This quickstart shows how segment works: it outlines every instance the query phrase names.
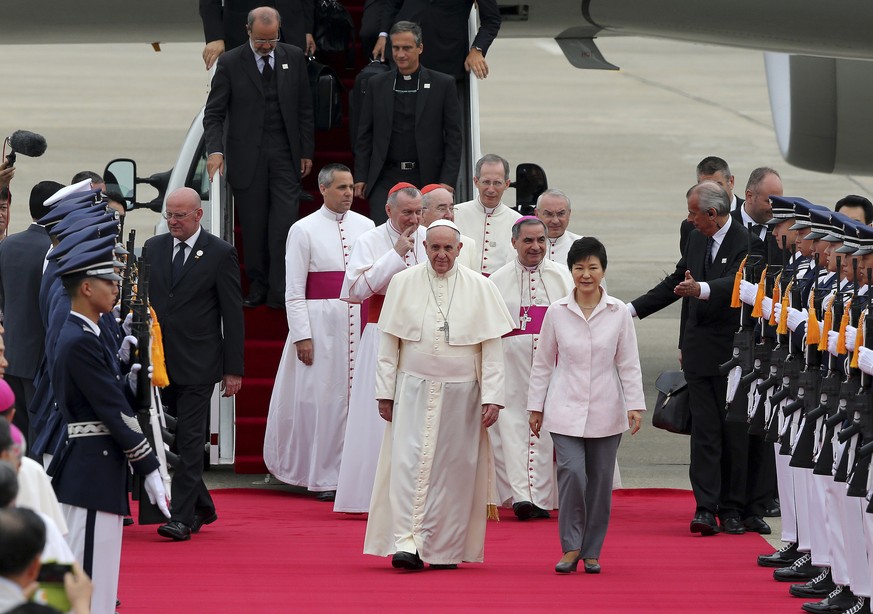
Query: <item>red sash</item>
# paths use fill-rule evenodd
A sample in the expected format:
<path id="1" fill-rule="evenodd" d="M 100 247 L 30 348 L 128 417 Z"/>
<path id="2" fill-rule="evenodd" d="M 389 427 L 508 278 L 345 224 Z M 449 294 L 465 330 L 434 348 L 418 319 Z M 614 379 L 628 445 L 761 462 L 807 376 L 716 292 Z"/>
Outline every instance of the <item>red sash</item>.
<path id="1" fill-rule="evenodd" d="M 531 306 L 527 308 L 527 316 L 531 319 L 526 324 L 524 330 L 517 328 L 504 335 L 503 338 L 519 335 L 531 335 L 540 334 L 541 328 L 546 311 L 549 307 L 545 306 Z M 520 318 L 523 318 L 525 314 L 525 308 L 521 307 L 519 311 Z"/>
<path id="2" fill-rule="evenodd" d="M 374 294 L 365 302 L 368 316 L 366 321 L 369 323 L 377 323 L 379 319 L 384 301 L 385 296 L 380 294 Z"/>
<path id="3" fill-rule="evenodd" d="M 341 290 L 345 275 L 344 271 L 325 271 L 323 272 L 309 272 L 307 276 L 306 287 L 306 300 L 339 299 Z"/>

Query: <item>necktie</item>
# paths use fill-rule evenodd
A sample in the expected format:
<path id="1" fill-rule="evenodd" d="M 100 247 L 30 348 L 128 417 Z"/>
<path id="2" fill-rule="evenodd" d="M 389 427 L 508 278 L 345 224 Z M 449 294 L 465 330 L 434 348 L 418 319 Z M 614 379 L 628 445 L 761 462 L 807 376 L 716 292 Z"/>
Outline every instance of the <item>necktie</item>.
<path id="1" fill-rule="evenodd" d="M 185 254 L 187 246 L 186 242 L 181 242 L 178 246 L 177 252 L 172 262 L 172 282 L 174 283 L 181 275 L 185 260 Z"/>
<path id="2" fill-rule="evenodd" d="M 709 271 L 713 261 L 713 257 L 712 250 L 713 252 L 714 241 L 713 237 L 708 237 L 706 244 L 706 249 L 704 269 L 704 275 L 708 278 Z"/>
<path id="3" fill-rule="evenodd" d="M 262 78 L 265 81 L 270 81 L 273 72 L 272 68 L 270 64 L 270 56 L 262 56 L 263 63 Z"/>
<path id="4" fill-rule="evenodd" d="M 759 224 L 753 224 L 751 228 L 751 232 L 757 237 L 759 238 L 761 237 L 761 233 L 764 228 L 764 226 Z"/>

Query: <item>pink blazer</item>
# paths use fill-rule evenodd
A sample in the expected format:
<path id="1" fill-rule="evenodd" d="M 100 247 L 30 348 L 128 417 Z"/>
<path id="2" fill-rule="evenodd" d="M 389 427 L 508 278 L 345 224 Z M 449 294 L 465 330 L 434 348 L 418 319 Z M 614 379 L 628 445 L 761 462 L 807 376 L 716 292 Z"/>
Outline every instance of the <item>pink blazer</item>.
<path id="1" fill-rule="evenodd" d="M 632 318 L 625 304 L 603 292 L 601 300 L 587 321 L 575 300 L 573 289 L 569 295 L 554 302 L 546 312 L 534 357 L 529 388 L 528 411 L 544 411 L 543 428 L 549 432 L 578 437 L 597 438 L 619 434 L 628 429 L 627 410 L 646 410 L 637 342 Z"/>

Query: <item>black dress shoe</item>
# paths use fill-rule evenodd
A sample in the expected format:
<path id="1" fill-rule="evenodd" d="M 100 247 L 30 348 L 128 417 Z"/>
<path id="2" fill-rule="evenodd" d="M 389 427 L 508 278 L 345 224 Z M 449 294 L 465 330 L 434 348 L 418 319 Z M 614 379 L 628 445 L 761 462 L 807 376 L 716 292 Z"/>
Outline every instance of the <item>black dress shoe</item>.
<path id="1" fill-rule="evenodd" d="M 521 501 L 513 504 L 513 511 L 519 521 L 524 521 L 530 519 L 532 516 L 536 507 L 530 501 Z"/>
<path id="2" fill-rule="evenodd" d="M 252 290 L 248 294 L 243 301 L 243 306 L 251 308 L 264 304 L 266 302 L 267 294 L 265 291 Z"/>
<path id="3" fill-rule="evenodd" d="M 778 498 L 774 498 L 767 504 L 764 510 L 763 517 L 781 517 L 781 507 L 780 502 Z"/>
<path id="4" fill-rule="evenodd" d="M 213 511 L 210 513 L 195 513 L 193 523 L 191 527 L 191 533 L 198 533 L 203 526 L 206 525 L 211 524 L 218 519 L 217 513 Z"/>
<path id="5" fill-rule="evenodd" d="M 710 536 L 716 534 L 720 530 L 713 514 L 707 511 L 698 511 L 695 514 L 690 526 L 690 531 L 693 533 L 699 533 L 703 536 Z"/>
<path id="6" fill-rule="evenodd" d="M 159 535 L 172 539 L 175 541 L 185 541 L 190 539 L 191 535 L 191 529 L 186 525 L 178 521 L 172 521 L 158 527 L 157 531 Z"/>
<path id="7" fill-rule="evenodd" d="M 815 578 L 821 573 L 822 569 L 811 564 L 811 556 L 808 554 L 803 554 L 792 566 L 774 570 L 774 580 L 781 582 L 804 582 Z"/>
<path id="8" fill-rule="evenodd" d="M 332 490 L 330 491 L 326 491 L 320 492 L 316 494 L 316 499 L 320 501 L 327 502 L 331 502 L 335 501 L 336 491 Z"/>
<path id="9" fill-rule="evenodd" d="M 761 517 L 756 516 L 752 516 L 744 519 L 743 524 L 747 531 L 754 532 L 764 535 L 771 534 L 771 529 L 768 523 L 764 521 Z"/>
<path id="10" fill-rule="evenodd" d="M 402 551 L 397 551 L 392 558 L 392 567 L 397 569 L 414 570 L 420 570 L 424 568 L 424 564 L 417 552 L 414 554 Z"/>
<path id="11" fill-rule="evenodd" d="M 820 614 L 837 613 L 845 611 L 852 607 L 857 603 L 857 599 L 853 593 L 846 587 L 838 585 L 824 600 L 817 602 L 808 602 L 801 605 L 802 609 L 813 614 Z"/>
<path id="12" fill-rule="evenodd" d="M 764 555 L 758 555 L 757 561 L 759 566 L 765 567 L 778 568 L 787 567 L 791 565 L 803 555 L 797 551 L 797 542 L 793 542 L 787 544 L 772 554 Z"/>
<path id="13" fill-rule="evenodd" d="M 831 576 L 830 568 L 825 567 L 817 577 L 804 584 L 794 584 L 789 587 L 789 593 L 793 596 L 803 598 L 821 598 L 826 596 L 833 591 L 836 587 Z"/>
<path id="14" fill-rule="evenodd" d="M 429 564 L 429 568 L 436 570 L 452 570 L 458 568 L 458 564 Z"/>
<path id="15" fill-rule="evenodd" d="M 728 534 L 739 535 L 746 533 L 746 529 L 741 521 L 736 517 L 731 516 L 726 518 L 721 519 L 721 525 L 722 531 Z"/>
<path id="16" fill-rule="evenodd" d="M 130 516 L 124 516 L 123 519 L 123 526 L 130 526 L 134 524 L 134 519 Z"/>
<path id="17" fill-rule="evenodd" d="M 548 519 L 551 517 L 549 511 L 538 507 L 534 505 L 534 508 L 530 516 L 531 519 Z"/>
<path id="18" fill-rule="evenodd" d="M 871 614 L 870 605 L 871 601 L 869 597 L 859 597 L 855 605 L 843 611 L 841 614 Z"/>

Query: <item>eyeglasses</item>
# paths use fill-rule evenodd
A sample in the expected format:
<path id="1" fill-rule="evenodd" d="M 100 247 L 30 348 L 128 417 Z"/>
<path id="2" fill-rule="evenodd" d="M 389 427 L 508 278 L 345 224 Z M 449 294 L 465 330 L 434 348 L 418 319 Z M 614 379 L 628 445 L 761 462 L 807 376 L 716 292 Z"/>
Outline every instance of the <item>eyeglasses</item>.
<path id="1" fill-rule="evenodd" d="M 565 209 L 557 212 L 543 211 L 540 212 L 540 217 L 547 219 L 554 219 L 552 218 L 563 219 L 568 217 L 568 213 Z"/>
<path id="2" fill-rule="evenodd" d="M 435 208 L 436 211 L 442 213 L 450 212 L 454 212 L 455 210 L 455 206 L 453 205 L 448 205 L 442 204 L 444 205 L 437 205 Z"/>
<path id="3" fill-rule="evenodd" d="M 190 215 L 200 210 L 199 208 L 193 210 L 186 213 L 180 213 L 162 212 L 161 215 L 165 220 L 182 220 L 186 218 Z"/>
<path id="4" fill-rule="evenodd" d="M 479 180 L 478 183 L 479 185 L 487 188 L 491 188 L 505 186 L 506 181 Z"/>
<path id="5" fill-rule="evenodd" d="M 258 45 L 271 44 L 276 44 L 280 42 L 280 38 L 276 38 L 272 39 L 253 39 L 253 43 Z"/>

